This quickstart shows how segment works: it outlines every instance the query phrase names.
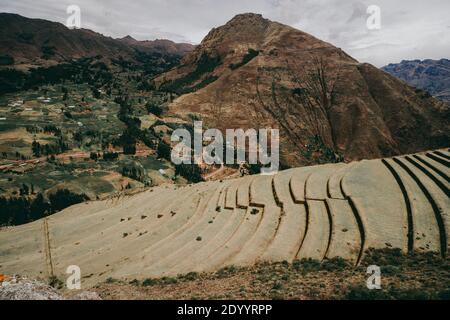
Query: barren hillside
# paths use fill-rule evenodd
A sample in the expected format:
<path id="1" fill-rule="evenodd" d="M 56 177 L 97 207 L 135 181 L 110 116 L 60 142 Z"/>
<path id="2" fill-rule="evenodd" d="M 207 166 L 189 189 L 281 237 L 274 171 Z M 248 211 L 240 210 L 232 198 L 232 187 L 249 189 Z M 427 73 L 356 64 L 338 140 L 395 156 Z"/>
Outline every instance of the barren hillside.
<path id="1" fill-rule="evenodd" d="M 193 50 L 193 46 L 189 44 L 177 44 L 168 40 L 144 41 L 138 41 L 128 37 L 121 39 L 114 39 L 87 29 L 69 29 L 63 24 L 40 19 L 31 19 L 16 14 L 0 13 L 0 48 L 1 65 L 24 64 L 43 65 L 58 63 L 75 59 L 90 57 L 101 56 L 107 59 L 122 59 L 134 61 L 137 52 L 168 54 L 182 56 Z M 7 62 L 9 56 L 14 61 Z"/>

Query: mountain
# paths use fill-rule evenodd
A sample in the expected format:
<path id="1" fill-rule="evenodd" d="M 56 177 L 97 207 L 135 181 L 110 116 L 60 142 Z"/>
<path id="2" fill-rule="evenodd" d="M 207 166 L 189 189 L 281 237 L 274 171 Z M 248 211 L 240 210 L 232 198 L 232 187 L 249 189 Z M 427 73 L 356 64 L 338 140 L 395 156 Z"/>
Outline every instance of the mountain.
<path id="1" fill-rule="evenodd" d="M 195 46 L 191 44 L 185 43 L 176 43 L 172 41 L 165 39 L 158 39 L 151 41 L 147 40 L 143 41 L 139 41 L 128 35 L 128 36 L 117 40 L 131 47 L 141 51 L 148 52 L 152 52 L 167 53 L 175 55 L 183 56 L 188 53 L 194 50 Z"/>
<path id="2" fill-rule="evenodd" d="M 437 98 L 450 103 L 450 60 L 446 59 L 435 60 L 427 59 L 422 61 L 420 60 L 404 60 L 397 64 L 390 64 L 382 68 L 383 70 L 417 88 L 425 90 Z"/>
<path id="3" fill-rule="evenodd" d="M 193 49 L 193 45 L 185 44 L 177 44 L 167 40 L 146 41 L 142 42 L 134 40 L 130 42 L 131 37 L 122 39 L 114 39 L 87 29 L 68 29 L 64 24 L 38 19 L 30 19 L 16 14 L 0 13 L 0 55 L 2 64 L 31 64 L 36 65 L 58 63 L 64 61 L 86 57 L 101 56 L 110 59 L 116 59 L 120 57 L 127 60 L 135 59 L 136 51 L 142 51 L 146 53 L 152 53 L 156 52 L 181 56 Z"/>
<path id="4" fill-rule="evenodd" d="M 221 129 L 234 128 L 276 127 L 280 129 L 281 153 L 282 165 L 291 166 L 337 161 L 343 156 L 347 160 L 377 158 L 445 146 L 449 142 L 448 106 L 437 100 L 417 92 L 403 82 L 369 64 L 360 63 L 341 50 L 308 34 L 285 25 L 265 19 L 260 14 L 239 14 L 223 26 L 212 30 L 195 50 L 183 58 L 181 65 L 155 79 L 155 84 L 159 89 L 174 92 L 180 96 L 169 105 L 167 114 L 190 118 L 194 115 L 203 119 L 207 126 Z"/>

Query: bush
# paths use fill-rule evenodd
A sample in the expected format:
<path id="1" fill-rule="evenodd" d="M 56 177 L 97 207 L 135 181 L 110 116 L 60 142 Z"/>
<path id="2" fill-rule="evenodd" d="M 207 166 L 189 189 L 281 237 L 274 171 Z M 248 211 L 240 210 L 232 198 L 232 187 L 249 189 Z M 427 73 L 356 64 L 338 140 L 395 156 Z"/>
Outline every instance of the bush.
<path id="1" fill-rule="evenodd" d="M 148 278 L 149 279 L 145 279 L 142 283 L 142 286 L 153 286 L 158 284 L 158 281 L 154 279 Z"/>
<path id="2" fill-rule="evenodd" d="M 193 281 L 197 279 L 198 279 L 199 276 L 197 272 L 191 272 L 184 275 L 180 275 L 178 278 L 179 280 L 186 281 Z"/>
<path id="3" fill-rule="evenodd" d="M 0 66 L 13 65 L 14 63 L 14 58 L 12 56 L 8 55 L 0 55 Z"/>
<path id="4" fill-rule="evenodd" d="M 111 277 L 110 277 L 106 279 L 106 283 L 110 284 L 118 282 L 117 281 L 117 280 Z"/>
<path id="5" fill-rule="evenodd" d="M 121 173 L 123 176 L 131 178 L 131 179 L 145 183 L 147 176 L 145 169 L 140 163 L 133 161 L 127 163 L 123 165 L 121 169 Z"/>
<path id="6" fill-rule="evenodd" d="M 55 212 L 60 211 L 68 207 L 85 201 L 90 199 L 84 194 L 76 194 L 66 189 L 61 189 L 56 192 L 57 193 L 51 194 L 49 196 L 49 200 L 51 204 L 52 211 Z"/>
<path id="7" fill-rule="evenodd" d="M 22 189 L 22 196 L 10 198 L 0 197 L 0 225 L 20 225 L 40 219 L 50 214 L 64 209 L 74 204 L 88 200 L 88 196 L 74 194 L 67 190 L 60 190 L 55 194 L 49 196 L 49 200 L 46 200 L 42 194 L 38 193 L 35 198 L 25 195 L 30 192 L 30 188 L 23 186 Z"/>
<path id="8" fill-rule="evenodd" d="M 147 111 L 152 114 L 153 114 L 158 117 L 160 117 L 162 115 L 163 111 L 162 107 L 159 106 L 151 103 L 148 103 L 146 106 Z"/>
<path id="9" fill-rule="evenodd" d="M 323 260 L 322 267 L 324 270 L 331 271 L 341 271 L 352 267 L 350 263 L 344 259 L 340 258 L 341 257 L 337 257 L 335 258 Z"/>
<path id="10" fill-rule="evenodd" d="M 167 159 L 165 160 L 171 161 L 171 147 L 167 144 L 161 141 L 158 145 L 157 150 L 157 154 L 158 158 L 163 159 Z"/>
<path id="11" fill-rule="evenodd" d="M 118 159 L 119 155 L 118 153 L 112 152 L 104 152 L 103 155 L 103 160 L 108 161 L 113 161 Z"/>
<path id="12" fill-rule="evenodd" d="M 202 173 L 200 167 L 196 164 L 181 164 L 175 166 L 175 174 L 183 177 L 189 181 L 191 183 L 196 183 L 204 181 L 204 180 L 201 174 Z"/>
<path id="13" fill-rule="evenodd" d="M 344 299 L 349 300 L 390 300 L 391 296 L 384 291 L 382 290 L 370 290 L 366 287 L 361 285 L 359 286 L 351 287 L 347 293 L 346 294 Z"/>
<path id="14" fill-rule="evenodd" d="M 308 272 L 311 271 L 316 271 L 321 269 L 322 267 L 321 263 L 319 261 L 311 259 L 303 259 L 299 261 L 299 260 L 294 261 L 293 266 L 295 270 L 300 271 Z"/>
<path id="15" fill-rule="evenodd" d="M 50 286 L 56 289 L 62 289 L 64 286 L 64 282 L 60 280 L 60 279 L 55 276 L 52 276 L 49 278 L 49 282 L 48 282 Z"/>

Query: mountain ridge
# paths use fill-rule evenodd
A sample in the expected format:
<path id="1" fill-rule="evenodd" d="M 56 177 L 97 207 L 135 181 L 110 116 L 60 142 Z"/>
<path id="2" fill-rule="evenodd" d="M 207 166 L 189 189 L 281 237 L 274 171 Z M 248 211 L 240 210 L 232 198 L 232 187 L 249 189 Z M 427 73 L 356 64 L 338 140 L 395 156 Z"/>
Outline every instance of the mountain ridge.
<path id="1" fill-rule="evenodd" d="M 450 60 L 443 58 L 438 60 L 429 59 L 419 60 L 420 59 L 412 60 L 403 60 L 399 63 L 392 63 L 381 68 L 383 70 L 417 88 L 424 90 L 439 99 L 446 102 L 450 102 Z"/>
<path id="2" fill-rule="evenodd" d="M 13 58 L 13 64 L 45 64 L 58 63 L 69 60 L 101 55 L 111 59 L 116 59 L 120 57 L 133 60 L 137 51 L 143 51 L 147 53 L 164 53 L 182 56 L 194 48 L 189 44 L 178 44 L 168 40 L 147 41 L 141 42 L 136 40 L 131 45 L 129 38 L 115 39 L 88 29 L 70 29 L 61 23 L 38 19 L 27 18 L 17 14 L 5 13 L 0 13 L 0 56 L 9 56 Z"/>

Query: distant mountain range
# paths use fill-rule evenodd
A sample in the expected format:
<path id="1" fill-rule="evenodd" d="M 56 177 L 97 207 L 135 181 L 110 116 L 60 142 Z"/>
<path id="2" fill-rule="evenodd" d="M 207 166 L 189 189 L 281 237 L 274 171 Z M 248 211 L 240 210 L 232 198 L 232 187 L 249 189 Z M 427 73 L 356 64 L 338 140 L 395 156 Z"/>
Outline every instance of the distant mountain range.
<path id="1" fill-rule="evenodd" d="M 435 60 L 427 59 L 425 60 L 404 60 L 397 64 L 390 64 L 382 68 L 385 71 L 391 74 L 413 86 L 425 90 L 435 97 L 444 101 L 450 102 L 450 60 L 446 59 Z"/>
<path id="2" fill-rule="evenodd" d="M 105 58 L 114 59 L 121 57 L 127 60 L 134 60 L 137 52 L 171 54 L 181 56 L 194 49 L 193 45 L 184 43 L 178 44 L 168 40 L 138 41 L 129 36 L 121 39 L 114 39 L 87 29 L 69 29 L 61 23 L 52 22 L 40 19 L 31 19 L 16 14 L 0 13 L 0 65 L 21 64 L 44 65 L 85 57 L 101 56 Z"/>

